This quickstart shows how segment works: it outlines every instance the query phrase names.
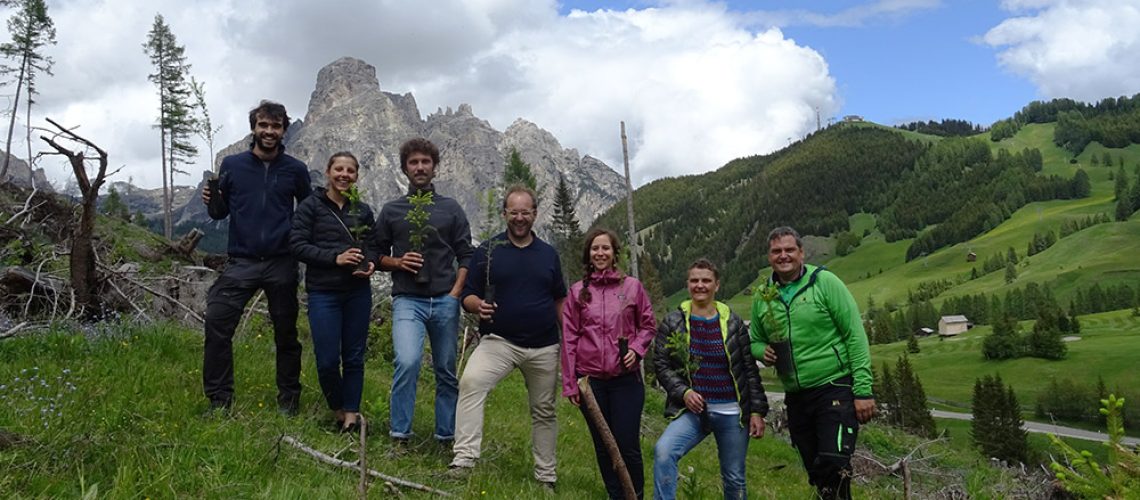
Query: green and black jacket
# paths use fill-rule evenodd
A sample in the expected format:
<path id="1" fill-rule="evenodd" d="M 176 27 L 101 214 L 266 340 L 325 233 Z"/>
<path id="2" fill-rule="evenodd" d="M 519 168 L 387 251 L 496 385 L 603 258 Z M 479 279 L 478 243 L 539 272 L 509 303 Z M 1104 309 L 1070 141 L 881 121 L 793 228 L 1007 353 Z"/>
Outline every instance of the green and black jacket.
<path id="1" fill-rule="evenodd" d="M 822 386 L 849 375 L 854 378 L 853 391 L 856 398 L 872 398 L 872 373 L 868 341 L 855 300 L 843 282 L 833 273 L 821 267 L 806 265 L 802 278 L 779 287 L 795 287 L 795 293 L 787 300 L 783 294 L 771 302 L 777 322 L 790 341 L 794 369 L 779 375 L 786 392 L 793 393 Z M 761 359 L 772 334 L 763 320 L 769 306 L 758 294 L 754 294 L 750 328 L 751 352 L 756 359 Z M 769 278 L 768 285 L 774 284 L 773 278 Z"/>

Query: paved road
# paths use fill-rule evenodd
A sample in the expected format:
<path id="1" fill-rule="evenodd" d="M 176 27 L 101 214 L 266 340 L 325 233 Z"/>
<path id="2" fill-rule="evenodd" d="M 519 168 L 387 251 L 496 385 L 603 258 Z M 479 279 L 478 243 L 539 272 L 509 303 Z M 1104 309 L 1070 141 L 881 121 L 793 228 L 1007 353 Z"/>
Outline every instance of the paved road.
<path id="1" fill-rule="evenodd" d="M 1094 441 L 1107 442 L 1109 438 L 1106 433 L 1042 423 L 1026 421 L 1022 427 L 1029 432 L 1051 434 L 1059 436 Z M 972 415 L 968 413 L 951 412 L 940 410 L 931 410 L 933 417 L 961 420 L 972 420 Z M 1140 438 L 1130 437 L 1124 437 L 1122 441 L 1126 446 L 1140 446 Z M 784 394 L 776 392 L 767 392 L 769 400 L 783 400 Z"/>
<path id="2" fill-rule="evenodd" d="M 1026 421 L 1022 427 L 1029 432 L 1042 433 L 1085 440 L 1107 442 L 1109 438 L 1106 433 L 1036 422 Z M 952 412 L 940 410 L 931 410 L 933 417 L 961 420 L 972 420 L 972 415 L 967 413 Z M 1123 444 L 1130 446 L 1140 445 L 1140 438 L 1126 436 L 1122 440 Z"/>

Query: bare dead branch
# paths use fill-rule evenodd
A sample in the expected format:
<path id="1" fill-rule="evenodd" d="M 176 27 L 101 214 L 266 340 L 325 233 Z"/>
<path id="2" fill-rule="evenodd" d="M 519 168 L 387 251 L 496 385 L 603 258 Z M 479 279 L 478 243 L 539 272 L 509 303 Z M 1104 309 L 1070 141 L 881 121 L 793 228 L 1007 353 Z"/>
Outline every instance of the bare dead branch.
<path id="1" fill-rule="evenodd" d="M 367 422 L 365 418 L 362 414 L 358 414 L 359 436 L 359 442 L 358 461 L 360 473 L 358 487 L 357 489 L 359 498 L 363 500 L 367 500 L 368 476 L 365 471 L 367 470 L 366 451 L 367 450 L 366 441 Z"/>
<path id="2" fill-rule="evenodd" d="M 254 297 L 252 302 L 247 310 L 244 314 L 236 330 L 238 332 L 245 332 L 251 317 L 256 311 L 258 305 L 264 294 L 264 290 L 259 289 Z"/>
<path id="3" fill-rule="evenodd" d="M 3 339 L 14 336 L 21 330 L 28 326 L 31 323 L 26 321 L 15 325 L 15 326 L 0 334 L 0 339 Z"/>
<path id="4" fill-rule="evenodd" d="M 149 315 L 130 298 L 122 290 L 115 282 L 114 280 L 109 278 L 107 282 L 120 296 L 130 304 L 141 317 L 149 321 L 150 319 Z"/>
<path id="5" fill-rule="evenodd" d="M 115 270 L 111 269 L 103 263 L 97 263 L 97 265 L 106 271 L 111 273 L 136 286 L 151 294 L 167 300 L 173 303 L 186 312 L 197 321 L 204 324 L 204 319 L 195 311 L 192 308 L 168 295 L 152 288 Z"/>
<path id="6" fill-rule="evenodd" d="M 285 443 L 322 462 L 327 464 L 354 470 L 364 469 L 369 476 L 376 477 L 393 484 L 446 497 L 453 497 L 451 493 L 436 489 L 422 484 L 416 483 L 392 476 L 387 475 L 365 467 L 361 467 L 359 463 L 346 461 L 334 458 L 310 447 L 298 440 L 288 435 L 282 435 L 280 441 Z"/>
<path id="7" fill-rule="evenodd" d="M 33 183 L 33 189 L 31 194 L 26 199 L 22 210 L 15 214 L 6 221 L 4 225 L 10 225 L 14 221 L 24 214 L 29 212 L 42 205 L 47 202 L 41 202 L 34 207 L 30 206 L 32 201 L 39 190 Z"/>

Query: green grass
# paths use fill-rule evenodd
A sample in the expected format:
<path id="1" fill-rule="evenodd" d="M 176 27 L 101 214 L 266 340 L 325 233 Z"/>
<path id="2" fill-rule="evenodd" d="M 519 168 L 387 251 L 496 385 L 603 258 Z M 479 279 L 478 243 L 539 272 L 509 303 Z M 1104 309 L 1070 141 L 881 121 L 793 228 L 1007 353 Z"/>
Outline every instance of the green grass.
<path id="1" fill-rule="evenodd" d="M 1013 386 L 1023 408 L 1032 409 L 1039 393 L 1046 389 L 1052 378 L 1066 378 L 1090 386 L 1094 385 L 1098 376 L 1103 377 L 1109 390 L 1118 387 L 1130 389 L 1140 384 L 1140 371 L 1135 370 L 1136 356 L 1140 342 L 1140 318 L 1133 317 L 1130 311 L 1124 310 L 1081 316 L 1082 333 L 1081 340 L 1067 343 L 1068 355 L 1065 360 L 1053 361 L 1029 358 L 1001 361 L 986 361 L 981 356 L 981 340 L 993 330 L 989 326 L 978 327 L 954 338 L 943 340 L 933 337 L 919 339 L 921 353 L 909 355 L 910 362 L 922 381 L 927 396 L 958 408 L 970 408 L 974 380 L 988 374 L 1000 374 L 1004 382 Z M 884 362 L 891 363 L 905 351 L 905 341 L 891 344 L 872 346 L 872 358 L 877 368 Z M 1025 332 L 1032 326 L 1032 322 L 1022 322 L 1021 327 Z"/>
<path id="2" fill-rule="evenodd" d="M 256 329 L 235 339 L 237 398 L 231 417 L 202 416 L 206 406 L 200 387 L 201 333 L 180 327 L 110 325 L 0 341 L 0 392 L 6 398 L 0 408 L 0 428 L 24 438 L 16 445 L 0 447 L 0 490 L 8 497 L 78 497 L 87 492 L 109 497 L 343 498 L 353 496 L 357 477 L 352 472 L 324 465 L 277 441 L 284 433 L 345 460 L 355 460 L 352 438 L 329 431 L 331 416 L 320 401 L 307 339 L 302 381 L 306 388 L 300 416 L 291 419 L 276 414 L 271 333 Z M 364 413 L 371 419 L 373 431 L 368 442 L 369 465 L 382 472 L 454 493 L 461 498 L 538 498 L 544 495 L 533 479 L 525 389 L 518 373 L 505 379 L 488 399 L 483 459 L 472 474 L 459 480 L 443 474 L 451 454 L 431 440 L 431 375 L 426 371 L 421 383 L 411 451 L 395 456 L 386 435 L 387 397 L 391 366 L 371 359 L 366 372 Z M 559 402 L 559 498 L 595 498 L 605 495 L 582 416 L 570 404 Z M 748 461 L 749 493 L 758 498 L 808 498 L 811 493 L 796 453 L 783 439 L 770 437 L 751 443 Z M 681 461 L 682 472 L 692 467 L 706 498 L 719 497 L 719 475 L 714 442 L 709 438 Z M 660 391 L 648 390 L 642 443 L 649 493 L 653 443 L 665 427 Z M 860 439 L 885 460 L 892 461 L 915 440 L 870 424 Z M 988 478 L 980 484 L 999 484 L 1003 473 L 989 469 L 976 454 L 951 452 L 931 464 L 968 470 L 971 477 Z M 898 479 L 881 475 L 856 487 L 861 498 L 897 497 Z M 23 391 L 33 375 L 45 385 L 30 397 Z M 391 498 L 380 483 L 371 485 L 371 498 Z M 405 490 L 407 498 L 428 498 L 425 494 Z M 929 492 L 945 485 L 933 477 Z"/>

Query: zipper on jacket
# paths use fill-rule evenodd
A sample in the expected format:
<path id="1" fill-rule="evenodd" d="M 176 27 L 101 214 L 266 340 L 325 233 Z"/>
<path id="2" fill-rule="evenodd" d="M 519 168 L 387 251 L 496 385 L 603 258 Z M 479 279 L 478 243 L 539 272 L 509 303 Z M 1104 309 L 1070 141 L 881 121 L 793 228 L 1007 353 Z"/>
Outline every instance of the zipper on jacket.
<path id="1" fill-rule="evenodd" d="M 795 374 L 795 381 L 798 389 L 802 389 L 802 384 L 799 378 L 799 373 L 794 353 L 794 343 L 792 340 L 792 327 L 791 308 L 797 298 L 809 288 L 814 285 L 817 274 L 825 268 L 818 267 L 808 276 L 808 282 L 794 293 L 790 301 L 785 302 L 781 296 L 780 300 L 785 308 L 787 323 L 787 330 L 789 346 L 789 350 L 791 354 L 792 368 Z"/>
<path id="2" fill-rule="evenodd" d="M 736 374 L 733 369 L 733 365 L 728 348 L 729 322 L 731 319 L 731 311 L 729 317 L 725 319 L 721 326 L 722 334 L 722 346 L 724 350 L 729 374 L 733 384 L 737 399 L 738 406 L 741 410 L 742 418 L 744 414 L 744 409 L 742 406 L 743 400 L 736 377 Z M 742 428 L 745 426 L 740 418 L 738 422 Z M 717 307 L 718 315 L 721 315 L 720 307 Z"/>
<path id="3" fill-rule="evenodd" d="M 271 162 L 268 165 L 263 162 L 264 174 L 262 188 L 261 213 L 265 213 L 268 204 L 269 180 L 269 173 Z M 259 233 L 259 237 L 258 252 L 265 251 L 267 225 L 262 224 Z M 260 158 L 257 159 L 260 163 Z"/>

